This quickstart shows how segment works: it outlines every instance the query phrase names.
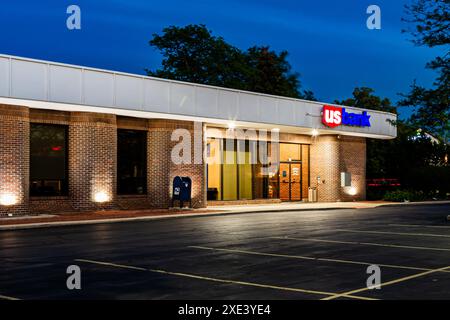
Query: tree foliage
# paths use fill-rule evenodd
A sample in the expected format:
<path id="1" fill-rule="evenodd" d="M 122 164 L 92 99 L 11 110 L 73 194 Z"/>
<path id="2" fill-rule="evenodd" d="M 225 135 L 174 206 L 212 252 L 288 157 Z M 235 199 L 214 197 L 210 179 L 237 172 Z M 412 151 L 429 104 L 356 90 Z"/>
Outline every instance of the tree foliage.
<path id="1" fill-rule="evenodd" d="M 403 99 L 399 103 L 399 105 L 416 107 L 416 110 L 411 118 L 412 122 L 416 125 L 440 137 L 447 142 L 449 138 L 448 133 L 450 129 L 450 53 L 449 49 L 450 41 L 450 1 L 446 0 L 418 0 L 411 5 L 406 6 L 407 18 L 402 19 L 412 25 L 404 32 L 409 32 L 413 37 L 412 41 L 418 45 L 432 47 L 442 47 L 445 55 L 436 57 L 433 61 L 429 62 L 426 67 L 436 71 L 438 75 L 434 83 L 434 88 L 425 88 L 418 85 L 414 82 L 409 93 L 403 95 Z"/>
<path id="2" fill-rule="evenodd" d="M 450 147 L 442 143 L 433 143 L 424 130 L 418 131 L 416 125 L 411 121 L 403 121 L 399 120 L 396 122 L 397 130 L 397 138 L 391 140 L 367 139 L 367 168 L 366 170 L 367 178 L 396 178 L 400 179 L 402 186 L 405 187 L 428 192 L 439 187 L 441 191 L 450 192 L 450 181 L 442 181 L 445 175 L 449 176 L 448 164 L 448 155 L 450 152 Z M 396 109 L 387 98 L 383 98 L 376 96 L 373 89 L 364 87 L 354 89 L 352 97 L 335 103 L 368 109 L 392 112 L 396 113 Z"/>
<path id="3" fill-rule="evenodd" d="M 374 90 L 370 88 L 366 87 L 356 87 L 353 92 L 353 97 L 340 101 L 336 100 L 337 105 L 338 104 L 357 107 L 365 109 L 369 109 L 395 113 L 397 112 L 395 107 L 391 105 L 391 101 L 387 98 L 381 98 L 375 95 L 374 94 Z"/>
<path id="4" fill-rule="evenodd" d="M 402 19 L 405 22 L 409 23 L 410 27 L 403 31 L 408 32 L 415 38 L 412 41 L 418 45 L 423 45 L 431 47 L 445 45 L 449 45 L 450 33 L 450 2 L 447 0 L 417 0 L 416 2 L 405 6 L 407 17 Z"/>
<path id="5" fill-rule="evenodd" d="M 159 50 L 163 57 L 161 68 L 154 71 L 146 70 L 148 75 L 152 76 L 211 85 L 290 97 L 315 99 L 311 91 L 300 92 L 299 73 L 292 72 L 292 68 L 287 59 L 289 53 L 285 51 L 278 53 L 272 50 L 267 46 L 254 46 L 244 51 L 228 43 L 221 37 L 214 36 L 204 25 L 188 25 L 184 27 L 171 26 L 163 29 L 163 35 L 154 34 L 149 44 Z"/>

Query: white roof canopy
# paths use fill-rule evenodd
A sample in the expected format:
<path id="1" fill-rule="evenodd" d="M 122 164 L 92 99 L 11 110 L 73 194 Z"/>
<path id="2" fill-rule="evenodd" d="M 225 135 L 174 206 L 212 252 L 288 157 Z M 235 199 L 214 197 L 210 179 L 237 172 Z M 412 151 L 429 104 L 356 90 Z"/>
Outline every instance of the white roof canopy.
<path id="1" fill-rule="evenodd" d="M 321 113 L 324 103 L 289 98 L 190 83 L 64 64 L 5 55 L 0 55 L 0 104 L 17 104 L 36 108 L 73 111 L 101 112 L 127 116 L 147 118 L 160 118 L 201 121 L 213 125 L 224 126 L 231 122 L 238 126 L 269 129 L 278 128 L 283 132 L 302 133 L 310 133 L 312 129 L 318 129 L 321 134 L 330 133 L 387 139 L 396 137 L 396 127 L 391 122 L 396 120 L 396 115 L 391 113 L 347 107 L 347 111 L 359 113 L 366 110 L 370 116 L 371 127 L 341 126 L 332 129 L 322 124 Z"/>

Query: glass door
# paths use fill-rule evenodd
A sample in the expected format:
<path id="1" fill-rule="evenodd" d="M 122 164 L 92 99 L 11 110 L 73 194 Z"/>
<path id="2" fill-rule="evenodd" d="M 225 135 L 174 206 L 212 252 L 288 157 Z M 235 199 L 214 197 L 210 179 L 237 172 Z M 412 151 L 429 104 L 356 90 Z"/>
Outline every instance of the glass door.
<path id="1" fill-rule="evenodd" d="M 290 164 L 288 163 L 280 163 L 279 179 L 280 181 L 280 199 L 283 201 L 290 201 Z"/>
<path id="2" fill-rule="evenodd" d="M 301 172 L 301 162 L 290 162 L 288 163 L 280 163 L 280 199 L 283 201 L 302 201 L 302 192 L 301 187 L 302 183 Z"/>
<path id="3" fill-rule="evenodd" d="M 301 201 L 301 164 L 299 163 L 290 163 L 290 171 L 291 175 L 290 180 L 290 201 Z"/>

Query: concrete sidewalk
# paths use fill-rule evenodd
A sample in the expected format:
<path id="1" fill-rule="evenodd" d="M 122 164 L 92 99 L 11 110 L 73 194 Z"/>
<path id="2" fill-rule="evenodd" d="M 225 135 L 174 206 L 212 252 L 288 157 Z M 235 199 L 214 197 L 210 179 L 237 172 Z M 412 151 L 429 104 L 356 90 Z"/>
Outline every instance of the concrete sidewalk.
<path id="1" fill-rule="evenodd" d="M 373 208 L 381 206 L 427 205 L 434 204 L 450 204 L 450 201 L 428 201 L 422 202 L 402 203 L 379 201 L 362 201 L 360 202 L 341 202 L 311 203 L 299 202 L 291 203 L 287 202 L 274 204 L 242 205 L 232 205 L 210 206 L 206 209 L 174 210 L 162 210 L 118 211 L 91 213 L 92 217 L 85 218 L 86 214 L 73 215 L 69 216 L 65 215 L 48 215 L 28 216 L 5 218 L 0 218 L 0 231 L 5 230 L 12 230 L 36 228 L 63 226 L 95 224 L 134 221 L 140 221 L 173 218 L 206 216 L 248 213 L 280 212 L 295 211 L 333 210 L 340 209 L 358 209 Z M 105 215 L 105 219 L 100 217 Z"/>

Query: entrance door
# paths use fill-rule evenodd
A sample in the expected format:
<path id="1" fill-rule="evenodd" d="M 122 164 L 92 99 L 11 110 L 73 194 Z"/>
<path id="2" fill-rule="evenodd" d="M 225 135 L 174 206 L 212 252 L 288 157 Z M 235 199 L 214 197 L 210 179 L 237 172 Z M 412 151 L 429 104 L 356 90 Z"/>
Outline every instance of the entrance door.
<path id="1" fill-rule="evenodd" d="M 302 201 L 301 188 L 301 162 L 289 162 L 287 163 L 280 163 L 280 199 L 283 201 Z"/>

